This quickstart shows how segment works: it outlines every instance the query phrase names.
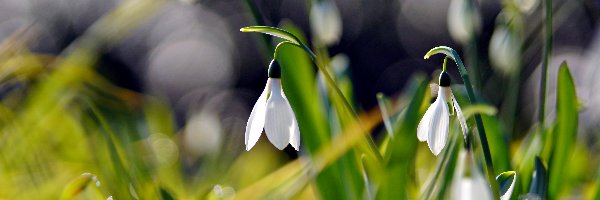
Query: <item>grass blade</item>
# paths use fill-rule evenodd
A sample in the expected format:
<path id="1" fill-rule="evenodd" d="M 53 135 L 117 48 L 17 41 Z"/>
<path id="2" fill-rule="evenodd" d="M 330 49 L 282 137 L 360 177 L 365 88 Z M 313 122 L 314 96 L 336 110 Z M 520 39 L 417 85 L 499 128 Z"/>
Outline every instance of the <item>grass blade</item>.
<path id="1" fill-rule="evenodd" d="M 568 169 L 567 168 L 575 142 L 577 133 L 578 119 L 577 103 L 576 88 L 573 79 L 566 62 L 563 62 L 560 67 L 559 70 L 557 86 L 557 104 L 556 113 L 557 127 L 555 130 L 553 152 L 551 156 L 549 168 L 550 173 L 549 180 L 549 199 L 557 199 L 559 195 L 564 190 L 567 185 L 565 183 L 567 179 L 565 176 Z"/>

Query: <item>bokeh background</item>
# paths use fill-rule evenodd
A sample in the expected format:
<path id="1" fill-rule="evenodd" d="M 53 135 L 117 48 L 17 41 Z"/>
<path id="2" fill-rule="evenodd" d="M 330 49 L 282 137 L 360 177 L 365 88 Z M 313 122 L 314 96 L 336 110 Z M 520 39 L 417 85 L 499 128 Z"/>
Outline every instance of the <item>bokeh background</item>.
<path id="1" fill-rule="evenodd" d="M 331 57 L 337 56 L 347 68 L 354 90 L 354 97 L 359 112 L 377 108 L 376 94 L 380 92 L 388 96 L 397 96 L 414 74 L 421 73 L 435 80 L 434 72 L 441 68 L 441 62 L 423 59 L 423 55 L 433 47 L 443 45 L 455 48 L 466 61 L 468 67 L 477 66 L 478 77 L 475 84 L 484 100 L 500 110 L 500 117 L 514 140 L 523 138 L 535 122 L 543 44 L 543 7 L 540 0 L 475 1 L 474 7 L 455 5 L 455 0 L 344 0 L 324 1 L 242 0 L 183 0 L 179 1 L 166 1 L 134 23 L 123 25 L 132 31 L 120 33 L 96 49 L 97 60 L 95 71 L 112 84 L 140 94 L 155 97 L 172 110 L 177 139 L 173 140 L 181 150 L 185 170 L 192 173 L 202 167 L 203 158 L 221 150 L 233 152 L 231 159 L 243 151 L 243 133 L 250 110 L 263 89 L 272 52 L 264 43 L 262 35 L 243 33 L 238 30 L 242 27 L 255 25 L 278 26 L 283 22 L 291 22 L 300 28 L 310 41 L 321 41 Z M 554 41 L 549 68 L 549 93 L 547 111 L 550 121 L 554 113 L 555 80 L 560 62 L 567 60 L 575 80 L 582 109 L 580 115 L 578 135 L 594 152 L 598 152 L 600 137 L 600 95 L 597 88 L 600 84 L 600 34 L 598 28 L 600 13 L 600 0 L 554 0 Z M 7 50 L 11 45 L 10 41 L 16 38 L 32 53 L 54 57 L 65 55 L 104 16 L 126 1 L 113 0 L 0 0 L 0 39 Z M 0 97 L 6 97 L 17 88 L 28 88 L 29 84 L 0 84 Z M 327 31 L 319 33 L 314 17 L 323 20 Z M 279 155 L 284 160 L 297 157 L 296 152 L 286 149 L 287 155 Z M 450 67 L 450 72 L 456 82 L 461 83 L 456 67 Z M 325 8 L 323 16 L 313 13 Z"/>
<path id="2" fill-rule="evenodd" d="M 249 106 L 261 91 L 266 79 L 266 69 L 272 56 L 260 43 L 260 35 L 239 33 L 239 27 L 257 25 L 248 6 L 254 6 L 260 14 L 261 25 L 276 26 L 285 20 L 289 20 L 302 29 L 310 40 L 314 35 L 310 27 L 310 1 L 279 1 L 188 0 L 169 2 L 124 39 L 102 53 L 100 60 L 99 71 L 116 84 L 132 90 L 166 97 L 177 110 L 178 123 L 182 126 L 191 109 L 211 100 L 201 98 L 203 94 L 222 93 L 232 96 L 227 102 L 216 101 L 223 104 L 234 104 L 240 116 L 245 116 Z M 454 47 L 462 54 L 467 45 L 452 37 L 449 31 L 449 1 L 378 0 L 370 1 L 346 0 L 334 2 L 339 15 L 341 29 L 337 41 L 329 46 L 329 55 L 343 54 L 347 56 L 357 99 L 362 109 L 369 110 L 376 105 L 375 93 L 380 92 L 390 95 L 397 94 L 412 74 L 418 72 L 430 74 L 441 65 L 422 59 L 422 55 L 433 46 L 445 45 Z M 32 36 L 28 44 L 32 51 L 51 54 L 59 54 L 90 27 L 93 23 L 121 2 L 113 0 L 102 1 L 82 0 L 3 0 L 0 19 L 0 36 L 4 39 L 24 28 Z M 584 90 L 579 96 L 585 100 L 599 99 L 592 91 L 597 75 L 595 55 L 598 48 L 597 29 L 600 2 L 591 0 L 569 1 L 554 1 L 555 12 L 553 64 L 555 73 L 558 63 L 568 59 L 580 87 Z M 541 62 L 543 28 L 540 0 L 515 0 L 514 4 L 519 7 L 522 17 L 523 54 L 520 69 L 520 98 L 519 110 L 528 110 L 518 113 L 520 120 L 531 121 L 536 95 L 535 77 L 540 73 L 535 73 Z M 482 70 L 482 92 L 494 105 L 502 105 L 503 95 L 502 88 L 508 80 L 493 71 L 489 56 L 495 52 L 490 47 L 491 39 L 504 7 L 502 1 L 477 1 L 479 13 L 480 26 L 477 36 L 477 62 Z M 582 117 L 585 127 L 594 128 L 600 119 L 597 112 L 589 112 L 589 117 Z M 595 101 L 586 101 L 586 108 L 593 110 Z M 450 72 L 457 76 L 457 72 L 452 67 Z M 520 59 L 507 57 L 499 59 Z"/>

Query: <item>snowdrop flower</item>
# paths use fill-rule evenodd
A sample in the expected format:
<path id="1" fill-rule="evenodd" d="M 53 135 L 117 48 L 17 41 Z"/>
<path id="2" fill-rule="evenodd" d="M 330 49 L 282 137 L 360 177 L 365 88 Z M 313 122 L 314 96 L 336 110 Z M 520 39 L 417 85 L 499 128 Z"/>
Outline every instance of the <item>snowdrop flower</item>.
<path id="1" fill-rule="evenodd" d="M 440 74 L 439 83 L 438 95 L 434 103 L 430 105 L 420 122 L 417 129 L 417 136 L 420 141 L 427 141 L 429 147 L 433 154 L 437 156 L 445 146 L 448 137 L 449 127 L 449 119 L 450 113 L 448 105 L 450 101 L 452 107 L 455 111 L 461 126 L 463 134 L 466 138 L 468 128 L 465 119 L 459 106 L 451 91 L 450 84 L 450 78 L 447 72 L 445 70 Z"/>
<path id="2" fill-rule="evenodd" d="M 246 150 L 248 151 L 255 145 L 264 129 L 268 139 L 275 147 L 282 150 L 290 143 L 298 152 L 300 141 L 300 134 L 295 115 L 281 87 L 281 69 L 277 61 L 273 60 L 270 65 L 268 73 L 269 78 L 264 89 L 252 110 L 246 126 L 245 139 Z"/>
<path id="3" fill-rule="evenodd" d="M 334 44 L 338 42 L 342 33 L 342 20 L 338 9 L 334 1 L 327 0 L 321 0 L 313 2 L 310 12 L 310 23 L 311 29 L 314 35 L 322 42 L 327 45 Z"/>
<path id="4" fill-rule="evenodd" d="M 459 155 L 458 162 L 458 166 L 453 179 L 452 194 L 452 199 L 475 200 L 492 200 L 493 198 L 492 192 L 483 175 L 474 164 L 471 153 L 468 149 L 467 151 L 461 151 Z M 471 165 L 471 171 L 470 176 L 464 176 L 465 168 L 465 164 Z"/>
<path id="5" fill-rule="evenodd" d="M 481 29 L 481 14 L 475 2 L 471 0 L 451 0 L 448 10 L 447 22 L 450 35 L 454 40 L 459 42 L 463 44 L 467 44 L 469 39 L 479 33 Z"/>
<path id="6" fill-rule="evenodd" d="M 460 151 L 452 186 L 452 199 L 471 200 L 489 200 L 493 199 L 493 194 L 491 189 L 483 174 L 475 164 L 473 157 L 473 152 L 469 149 L 464 151 Z M 515 171 L 511 171 L 502 173 L 496 177 L 496 181 L 502 182 L 500 185 L 500 200 L 509 200 L 513 192 L 517 176 Z M 506 179 L 502 179 L 508 181 L 498 181 L 503 174 L 513 175 Z M 470 165 L 470 176 L 465 176 L 465 171 L 467 171 L 465 165 Z"/>

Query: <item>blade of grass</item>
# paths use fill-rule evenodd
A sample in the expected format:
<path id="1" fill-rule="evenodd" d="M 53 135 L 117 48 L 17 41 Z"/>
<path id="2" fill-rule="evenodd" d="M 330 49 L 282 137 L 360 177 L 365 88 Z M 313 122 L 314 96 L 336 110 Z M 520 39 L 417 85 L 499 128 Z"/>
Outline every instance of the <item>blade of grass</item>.
<path id="1" fill-rule="evenodd" d="M 578 117 L 576 88 L 567 64 L 563 62 L 560 67 L 558 76 L 556 101 L 557 105 L 556 112 L 557 128 L 555 129 L 553 150 L 549 164 L 549 183 L 548 190 L 550 199 L 555 199 L 559 198 L 559 194 L 569 186 L 566 184 L 567 167 L 570 159 L 577 135 Z"/>
<path id="2" fill-rule="evenodd" d="M 311 155 L 314 155 L 318 149 L 331 142 L 331 136 L 330 129 L 321 100 L 317 95 L 316 79 L 310 59 L 301 49 L 288 45 L 278 46 L 279 52 L 277 59 L 282 67 L 282 76 L 283 88 L 297 117 L 298 123 L 302 135 L 302 140 L 303 144 Z M 357 163 L 355 155 L 347 155 L 342 159 L 316 176 L 317 187 L 323 198 L 345 197 L 350 198 L 358 194 L 351 195 L 356 192 L 362 192 L 362 177 L 358 168 L 352 168 L 351 163 Z M 354 190 L 350 193 L 344 189 L 348 187 L 360 190 Z"/>
<path id="3" fill-rule="evenodd" d="M 422 77 L 417 77 L 409 87 L 409 94 L 412 98 L 406 109 L 401 116 L 401 120 L 395 125 L 393 134 L 397 136 L 390 140 L 386 150 L 385 159 L 388 161 L 384 170 L 386 170 L 383 180 L 380 184 L 380 188 L 376 198 L 380 199 L 416 199 L 415 193 L 410 190 L 411 186 L 415 185 L 415 153 L 417 150 L 417 145 L 418 141 L 416 137 L 416 130 L 420 114 L 419 110 L 424 102 L 425 96 L 427 90 L 428 82 Z"/>

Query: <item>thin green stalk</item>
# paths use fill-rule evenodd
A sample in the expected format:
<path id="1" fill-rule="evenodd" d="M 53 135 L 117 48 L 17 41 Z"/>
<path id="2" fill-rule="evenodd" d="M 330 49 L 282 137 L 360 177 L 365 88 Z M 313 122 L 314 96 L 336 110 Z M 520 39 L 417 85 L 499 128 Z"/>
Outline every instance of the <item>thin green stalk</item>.
<path id="1" fill-rule="evenodd" d="M 432 55 L 442 53 L 454 60 L 458 68 L 464 83 L 468 96 L 469 100 L 472 105 L 477 104 L 478 102 L 471 84 L 467 70 L 459 56 L 457 52 L 451 48 L 443 46 L 439 46 L 432 49 L 423 57 L 427 59 Z M 479 113 L 474 115 L 479 135 L 480 140 L 484 155 L 484 158 L 486 163 L 488 180 L 491 185 L 493 193 L 495 199 L 499 199 L 499 188 L 498 184 L 495 179 L 492 160 L 490 150 L 484 128 L 481 116 Z"/>
<path id="2" fill-rule="evenodd" d="M 543 52 L 543 56 L 541 74 L 540 91 L 538 113 L 538 118 L 539 126 L 543 128 L 544 124 L 546 100 L 547 84 L 548 64 L 549 58 L 552 48 L 552 0 L 544 0 L 545 8 L 545 40 Z"/>

